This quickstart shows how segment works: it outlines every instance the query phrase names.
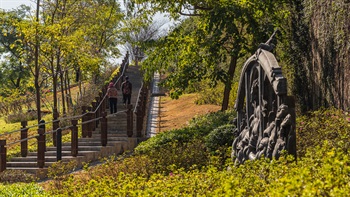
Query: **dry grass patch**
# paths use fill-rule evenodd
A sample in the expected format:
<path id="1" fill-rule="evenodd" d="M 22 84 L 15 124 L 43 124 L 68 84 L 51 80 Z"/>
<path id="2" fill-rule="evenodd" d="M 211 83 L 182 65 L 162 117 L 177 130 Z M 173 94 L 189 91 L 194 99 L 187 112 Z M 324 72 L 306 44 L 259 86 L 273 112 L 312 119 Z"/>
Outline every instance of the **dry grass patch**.
<path id="1" fill-rule="evenodd" d="M 200 105 L 194 104 L 198 96 L 197 94 L 184 94 L 179 99 L 175 100 L 171 99 L 169 96 L 162 97 L 161 100 L 160 124 L 160 131 L 164 131 L 174 129 L 182 128 L 187 125 L 190 120 L 196 116 L 206 114 L 211 112 L 215 112 L 221 109 L 221 106 L 213 105 Z"/>

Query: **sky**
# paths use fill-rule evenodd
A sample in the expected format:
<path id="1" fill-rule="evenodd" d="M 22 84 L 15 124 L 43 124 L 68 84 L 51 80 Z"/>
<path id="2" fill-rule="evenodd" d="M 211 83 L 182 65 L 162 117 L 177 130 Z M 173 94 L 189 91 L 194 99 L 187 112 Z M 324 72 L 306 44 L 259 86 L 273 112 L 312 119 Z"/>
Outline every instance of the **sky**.
<path id="1" fill-rule="evenodd" d="M 5 10 L 9 10 L 14 9 L 21 5 L 22 4 L 24 4 L 28 6 L 31 6 L 33 10 L 36 6 L 36 0 L 0 0 L 0 8 Z"/>

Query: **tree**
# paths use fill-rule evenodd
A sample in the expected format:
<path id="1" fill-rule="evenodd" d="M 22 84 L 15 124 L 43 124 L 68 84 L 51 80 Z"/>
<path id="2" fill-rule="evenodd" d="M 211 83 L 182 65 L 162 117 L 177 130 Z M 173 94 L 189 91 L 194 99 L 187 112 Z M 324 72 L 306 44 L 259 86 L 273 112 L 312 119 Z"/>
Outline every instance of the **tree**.
<path id="1" fill-rule="evenodd" d="M 94 75 L 95 83 L 101 66 L 105 65 L 107 57 L 114 55 L 119 55 L 119 51 L 114 49 L 114 44 L 118 42 L 116 32 L 122 17 L 118 4 L 114 1 L 109 0 L 103 1 L 81 1 L 61 0 L 59 1 L 45 0 L 42 5 L 44 10 L 42 14 L 45 20 L 43 20 L 44 30 L 42 37 L 43 41 L 42 47 L 43 65 L 45 65 L 45 69 L 52 78 L 54 101 L 54 110 L 57 110 L 57 86 L 60 85 L 62 101 L 63 114 L 66 114 L 66 103 L 69 108 L 69 100 L 68 96 L 69 88 L 69 76 L 70 70 L 81 71 Z"/>
<path id="2" fill-rule="evenodd" d="M 4 60 L 0 65 L 1 69 L 0 68 L 1 81 L 0 85 L 2 90 L 7 89 L 22 89 L 20 90 L 26 89 L 27 80 L 29 76 L 29 72 L 26 68 L 27 65 L 24 59 L 21 58 L 20 49 L 24 47 L 21 41 L 22 37 L 17 34 L 17 29 L 13 24 L 25 19 L 25 13 L 29 12 L 29 7 L 22 6 L 19 9 L 7 12 L 1 10 L 0 16 L 1 20 L 0 33 L 0 51 Z"/>
<path id="3" fill-rule="evenodd" d="M 155 50 L 160 50 L 164 54 L 176 54 L 176 59 L 167 62 L 161 61 L 148 63 L 147 66 L 153 66 L 153 71 L 165 66 L 176 64 L 177 69 L 172 71 L 172 75 L 176 75 L 182 72 L 178 78 L 167 85 L 174 89 L 176 97 L 182 92 L 177 90 L 181 80 L 187 81 L 199 67 L 204 77 L 209 77 L 216 81 L 222 81 L 225 85 L 225 89 L 223 94 L 222 111 L 228 108 L 230 90 L 237 65 L 238 59 L 253 52 L 260 43 L 266 41 L 271 33 L 274 31 L 275 25 L 279 23 L 281 18 L 285 17 L 286 13 L 283 7 L 284 1 L 268 2 L 255 0 L 245 1 L 205 1 L 195 0 L 183 2 L 175 2 L 163 0 L 142 0 L 137 3 L 143 3 L 144 9 L 149 8 L 148 13 L 151 10 L 155 12 L 169 12 L 170 16 L 177 19 L 182 15 L 193 17 L 197 17 L 194 24 L 196 33 L 181 35 L 182 31 L 175 31 L 174 35 L 166 38 L 167 47 L 158 47 L 150 54 L 159 55 Z M 191 41 L 191 46 L 181 48 L 177 45 L 183 45 L 180 41 L 183 37 Z M 135 7 L 136 1 L 127 1 L 130 8 Z M 157 60 L 157 57 L 152 58 L 149 54 L 147 61 Z M 185 88 L 189 83 L 185 82 L 180 89 Z M 202 53 L 194 53 L 190 50 L 200 51 Z M 169 58 L 162 56 L 162 58 L 169 60 Z M 211 74 L 206 71 L 214 72 Z"/>
<path id="4" fill-rule="evenodd" d="M 12 61 L 19 61 L 17 65 L 13 62 L 9 62 L 4 64 L 2 76 L 9 77 L 9 67 L 13 70 L 21 70 L 21 66 L 26 66 L 30 71 L 34 79 L 33 83 L 35 87 L 37 104 L 38 120 L 41 119 L 40 109 L 41 89 L 45 81 L 51 78 L 54 91 L 54 104 L 53 111 L 57 110 L 57 88 L 59 83 L 61 89 L 62 97 L 65 98 L 68 93 L 70 73 L 73 71 L 79 71 L 79 76 L 85 75 L 85 79 L 94 79 L 94 82 L 98 82 L 100 73 L 105 71 L 108 65 L 108 58 L 119 56 L 120 52 L 116 46 L 120 43 L 119 35 L 120 27 L 123 14 L 120 9 L 120 4 L 113 0 L 105 0 L 99 1 L 91 0 L 87 1 L 65 0 L 43 0 L 37 2 L 37 8 L 34 18 L 29 14 L 29 10 L 26 12 L 16 13 L 20 16 L 23 16 L 20 21 L 13 17 L 9 20 L 10 14 L 6 13 L 2 14 L 7 17 L 5 23 L 1 26 L 3 34 L 1 34 L 1 47 L 2 51 L 10 53 Z M 65 113 L 65 107 L 63 107 L 63 113 Z"/>
<path id="5" fill-rule="evenodd" d="M 123 25 L 124 29 L 122 35 L 122 39 L 125 43 L 123 46 L 124 49 L 129 52 L 130 56 L 129 56 L 131 60 L 135 62 L 135 65 L 138 65 L 138 62 L 142 60 L 145 56 L 144 52 L 147 48 L 152 47 L 152 43 L 160 38 L 166 34 L 163 27 L 168 21 L 163 17 L 162 19 L 160 16 L 154 17 L 145 17 L 145 13 L 142 12 L 144 6 L 140 5 L 136 5 L 131 9 L 127 9 L 125 12 L 125 19 Z M 129 3 L 124 1 L 124 5 Z"/>
<path id="6" fill-rule="evenodd" d="M 133 62 L 134 60 L 137 67 L 139 61 L 141 61 L 144 56 L 144 50 L 151 46 L 153 42 L 157 40 L 164 35 L 162 28 L 166 23 L 166 21 L 157 20 L 150 23 L 146 22 L 141 24 L 143 25 L 139 26 L 133 21 L 131 20 L 126 20 L 126 22 L 124 26 L 129 31 L 125 31 L 122 35 L 123 35 L 123 41 L 124 39 L 126 43 L 124 46 L 125 50 L 130 52 L 130 58 Z"/>
<path id="7" fill-rule="evenodd" d="M 326 0 L 313 1 L 309 0 L 298 0 L 296 1 L 291 1 L 291 5 L 290 9 L 293 14 L 291 20 L 291 24 L 289 28 L 288 43 L 286 43 L 288 55 L 293 73 L 294 81 L 292 89 L 297 98 L 302 112 L 306 112 L 310 110 L 315 110 L 321 107 L 328 107 L 333 106 L 345 110 L 349 109 L 350 105 L 350 71 L 349 41 L 350 29 L 350 23 L 348 15 L 350 10 L 349 1 L 337 0 L 334 1 Z"/>

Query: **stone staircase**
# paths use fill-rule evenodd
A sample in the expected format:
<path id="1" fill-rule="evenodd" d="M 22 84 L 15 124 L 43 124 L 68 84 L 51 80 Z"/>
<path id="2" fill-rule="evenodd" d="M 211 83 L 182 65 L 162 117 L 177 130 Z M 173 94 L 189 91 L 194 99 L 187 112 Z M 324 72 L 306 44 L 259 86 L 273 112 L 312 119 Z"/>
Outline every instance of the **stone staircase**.
<path id="1" fill-rule="evenodd" d="M 74 160 L 77 164 L 77 168 L 81 168 L 85 163 L 96 161 L 109 156 L 122 154 L 123 152 L 134 149 L 137 145 L 140 140 L 135 137 L 127 137 L 126 132 L 126 118 L 122 116 L 127 116 L 122 113 L 114 115 L 108 115 L 108 139 L 106 147 L 101 145 L 101 137 L 99 127 L 94 131 L 91 138 L 79 138 L 78 143 L 78 153 L 77 157 L 73 157 L 71 153 L 71 143 L 62 143 L 62 162 L 67 163 Z M 52 164 L 56 162 L 56 147 L 46 147 L 45 158 L 45 164 L 44 168 L 37 168 L 37 152 L 29 152 L 27 157 L 15 157 L 10 159 L 7 163 L 6 168 L 9 170 L 21 170 L 34 175 L 39 178 L 45 178 L 47 175 L 48 169 Z"/>

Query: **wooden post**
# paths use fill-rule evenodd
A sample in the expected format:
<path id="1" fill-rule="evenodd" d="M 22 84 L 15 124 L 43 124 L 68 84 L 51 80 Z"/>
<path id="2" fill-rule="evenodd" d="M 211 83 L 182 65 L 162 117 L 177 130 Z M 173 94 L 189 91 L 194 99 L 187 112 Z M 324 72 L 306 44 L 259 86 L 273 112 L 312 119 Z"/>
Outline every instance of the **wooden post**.
<path id="1" fill-rule="evenodd" d="M 96 107 L 95 112 L 96 110 L 96 118 L 97 118 L 101 117 L 101 113 L 100 112 L 101 108 L 100 104 L 100 97 L 95 97 L 96 103 Z M 99 123 L 99 119 L 97 119 L 96 122 L 96 128 L 98 128 Z M 98 108 L 99 106 L 100 108 Z"/>
<path id="2" fill-rule="evenodd" d="M 86 111 L 87 111 L 87 106 L 82 106 L 82 136 L 83 138 L 87 137 L 88 129 L 88 125 L 90 124 L 84 122 L 88 121 L 89 116 Z"/>
<path id="3" fill-rule="evenodd" d="M 56 143 L 56 149 L 57 147 L 56 156 L 56 161 L 58 161 L 62 160 L 62 130 L 60 127 L 58 130 L 57 128 Z"/>
<path id="4" fill-rule="evenodd" d="M 142 136 L 141 131 L 142 133 L 143 116 L 142 118 L 141 106 L 137 106 L 136 115 L 136 129 L 137 137 L 141 137 Z"/>
<path id="5" fill-rule="evenodd" d="M 95 102 L 92 102 L 92 111 L 95 111 L 97 108 L 97 102 L 93 101 Z M 96 131 L 95 130 L 97 127 L 97 121 L 93 121 L 92 127 L 92 131 Z M 96 117 L 96 112 L 91 113 L 93 114 L 92 119 L 95 119 Z"/>
<path id="6" fill-rule="evenodd" d="M 99 93 L 100 99 L 100 103 L 101 101 L 100 106 L 100 112 L 101 116 L 102 114 L 106 109 L 106 100 L 107 99 L 103 100 L 104 94 L 103 92 L 105 91 L 103 91 Z"/>
<path id="7" fill-rule="evenodd" d="M 146 114 L 147 97 L 148 95 L 148 89 L 147 87 L 143 87 L 142 92 L 143 90 L 143 97 L 142 101 L 143 103 L 141 111 L 142 113 L 142 117 L 144 118 Z"/>
<path id="8" fill-rule="evenodd" d="M 92 129 L 94 123 L 93 122 L 89 122 L 87 125 L 87 135 L 90 139 L 92 136 L 92 131 L 93 127 Z M 89 111 L 87 115 L 88 115 L 88 121 L 92 120 L 93 118 L 93 113 L 90 111 L 92 111 L 92 107 L 88 107 L 88 111 Z"/>
<path id="9" fill-rule="evenodd" d="M 71 120 L 72 124 L 71 131 L 71 153 L 73 157 L 77 157 L 78 153 L 78 130 L 77 126 L 78 120 Z"/>
<path id="10" fill-rule="evenodd" d="M 22 125 L 21 132 L 21 155 L 22 157 L 26 157 L 28 152 L 28 140 L 23 140 L 27 138 L 28 138 L 28 128 L 26 128 L 27 124 L 27 121 L 22 121 L 21 124 Z"/>
<path id="11" fill-rule="evenodd" d="M 6 170 L 6 140 L 0 140 L 0 172 L 4 172 L 2 171 Z"/>
<path id="12" fill-rule="evenodd" d="M 127 135 L 128 137 L 132 137 L 133 135 L 133 113 L 131 109 L 132 109 L 132 105 L 130 104 L 131 105 L 127 105 L 127 113 L 126 111 L 127 115 Z"/>
<path id="13" fill-rule="evenodd" d="M 106 146 L 107 144 L 107 134 L 108 130 L 107 119 L 106 117 L 107 113 L 105 112 L 102 113 L 101 126 L 101 144 L 102 146 Z"/>
<path id="14" fill-rule="evenodd" d="M 54 108 L 53 113 L 53 131 L 56 131 L 59 127 L 59 119 L 58 121 L 59 114 L 56 108 L 55 110 Z M 53 145 L 56 146 L 56 132 L 54 132 L 52 133 Z"/>
<path id="15" fill-rule="evenodd" d="M 38 141 L 38 147 L 37 160 L 37 164 L 39 168 L 43 168 L 45 164 L 45 151 L 46 147 L 45 138 L 45 122 L 46 121 L 42 120 L 38 123 L 43 125 L 39 125 L 38 132 L 39 136 L 37 137 Z"/>

